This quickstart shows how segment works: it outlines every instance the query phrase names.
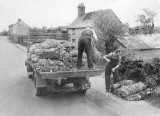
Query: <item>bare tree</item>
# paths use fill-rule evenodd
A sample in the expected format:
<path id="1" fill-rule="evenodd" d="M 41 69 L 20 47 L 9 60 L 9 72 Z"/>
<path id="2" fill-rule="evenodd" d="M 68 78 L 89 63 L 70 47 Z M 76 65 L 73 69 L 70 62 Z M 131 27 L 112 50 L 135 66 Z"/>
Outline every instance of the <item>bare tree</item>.
<path id="1" fill-rule="evenodd" d="M 154 25 L 154 18 L 156 17 L 157 13 L 155 11 L 148 9 L 143 9 L 144 13 L 140 14 L 137 15 L 136 23 L 137 22 L 139 22 L 142 26 L 142 27 L 146 34 L 147 33 L 152 34 L 153 33 Z"/>
<path id="2" fill-rule="evenodd" d="M 129 23 L 125 23 L 124 26 L 125 32 L 129 33 L 129 27 L 130 29 Z"/>
<path id="3" fill-rule="evenodd" d="M 98 34 L 98 40 L 99 38 L 97 45 L 97 49 L 102 52 L 108 53 L 114 50 L 116 47 L 114 43 L 115 42 L 115 38 L 119 35 L 122 35 L 124 32 L 124 27 L 123 25 L 113 13 L 106 12 L 105 10 L 100 10 L 102 11 L 98 11 L 94 16 L 94 26 L 96 30 L 97 36 Z"/>

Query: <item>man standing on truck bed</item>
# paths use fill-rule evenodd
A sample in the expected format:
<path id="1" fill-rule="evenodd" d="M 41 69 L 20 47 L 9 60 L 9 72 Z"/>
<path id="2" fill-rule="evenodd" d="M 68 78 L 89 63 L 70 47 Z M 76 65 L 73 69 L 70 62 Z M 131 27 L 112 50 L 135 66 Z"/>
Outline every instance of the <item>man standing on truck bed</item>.
<path id="1" fill-rule="evenodd" d="M 85 51 L 85 52 L 87 56 L 88 67 L 89 69 L 93 69 L 92 49 L 92 44 L 91 44 L 93 41 L 93 39 L 97 40 L 97 34 L 96 36 L 94 29 L 93 31 L 92 26 L 86 26 L 84 30 L 83 29 L 80 37 L 78 41 L 78 54 L 77 65 L 77 69 L 80 69 L 82 66 L 82 55 L 84 51 Z"/>

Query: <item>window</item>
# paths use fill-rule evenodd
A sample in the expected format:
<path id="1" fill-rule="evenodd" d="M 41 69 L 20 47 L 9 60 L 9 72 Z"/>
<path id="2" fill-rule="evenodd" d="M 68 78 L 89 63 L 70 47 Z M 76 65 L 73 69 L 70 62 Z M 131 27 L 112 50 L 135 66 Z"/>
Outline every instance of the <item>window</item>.
<path id="1" fill-rule="evenodd" d="M 75 35 L 75 29 L 72 30 L 72 35 Z"/>
<path id="2" fill-rule="evenodd" d="M 75 43 L 76 43 L 76 39 L 72 39 L 72 42 Z"/>

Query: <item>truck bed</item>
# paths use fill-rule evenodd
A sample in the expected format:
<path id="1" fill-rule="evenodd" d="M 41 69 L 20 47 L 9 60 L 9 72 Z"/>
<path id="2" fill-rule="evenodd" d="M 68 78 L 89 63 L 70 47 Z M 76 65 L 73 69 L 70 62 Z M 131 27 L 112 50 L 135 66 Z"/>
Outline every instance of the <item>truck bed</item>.
<path id="1" fill-rule="evenodd" d="M 101 69 L 98 69 L 94 70 L 79 70 L 69 71 L 65 71 L 51 72 L 38 72 L 37 70 L 37 73 L 39 73 L 43 79 L 50 79 L 65 78 L 71 78 L 75 77 L 73 78 L 80 77 L 93 77 L 101 75 L 102 71 Z"/>
<path id="2" fill-rule="evenodd" d="M 69 71 L 64 71 L 50 72 L 42 72 L 38 70 L 37 70 L 36 66 L 32 65 L 32 63 L 30 62 L 28 62 L 29 64 L 32 68 L 33 69 L 35 70 L 37 74 L 41 76 L 42 79 L 51 79 L 66 78 L 71 78 L 75 77 L 73 78 L 80 77 L 93 77 L 101 75 L 103 71 L 102 69 L 98 69 L 86 70 L 82 69 L 84 70 L 79 69 L 81 70 L 76 70 L 76 69 Z"/>

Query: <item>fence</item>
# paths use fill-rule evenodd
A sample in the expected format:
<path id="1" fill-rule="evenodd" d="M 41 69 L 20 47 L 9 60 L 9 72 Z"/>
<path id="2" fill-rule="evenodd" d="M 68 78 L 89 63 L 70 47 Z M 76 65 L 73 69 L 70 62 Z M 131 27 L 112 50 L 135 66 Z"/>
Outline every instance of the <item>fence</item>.
<path id="1" fill-rule="evenodd" d="M 29 32 L 28 36 L 22 36 L 18 37 L 18 43 L 25 45 L 27 45 L 28 41 L 33 42 L 33 41 L 36 42 L 37 41 L 38 42 L 42 42 L 46 40 L 47 39 L 63 40 L 69 40 L 70 37 L 68 33 L 39 33 L 35 32 L 33 33 L 34 32 L 30 33 Z"/>

